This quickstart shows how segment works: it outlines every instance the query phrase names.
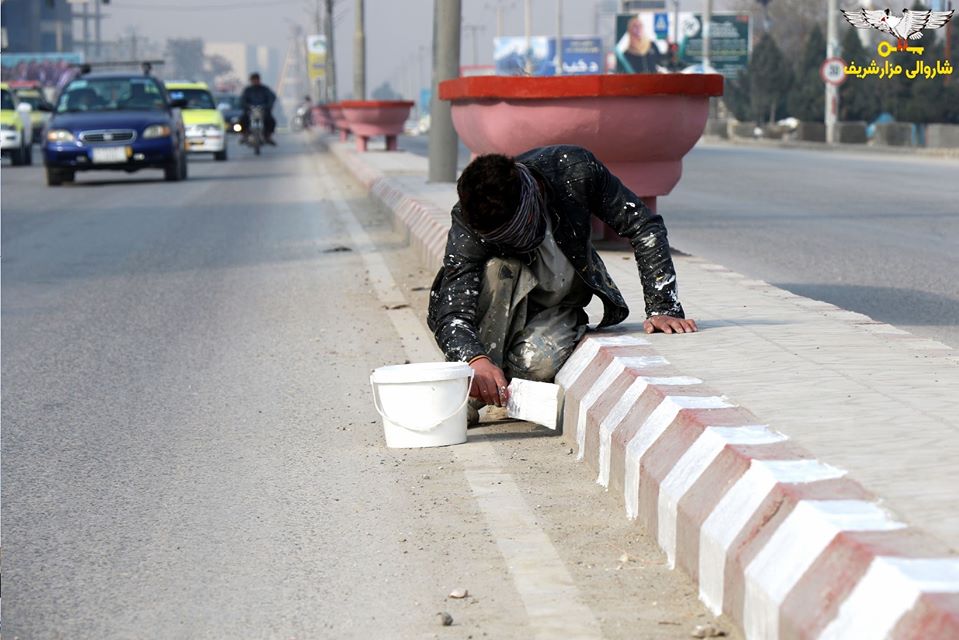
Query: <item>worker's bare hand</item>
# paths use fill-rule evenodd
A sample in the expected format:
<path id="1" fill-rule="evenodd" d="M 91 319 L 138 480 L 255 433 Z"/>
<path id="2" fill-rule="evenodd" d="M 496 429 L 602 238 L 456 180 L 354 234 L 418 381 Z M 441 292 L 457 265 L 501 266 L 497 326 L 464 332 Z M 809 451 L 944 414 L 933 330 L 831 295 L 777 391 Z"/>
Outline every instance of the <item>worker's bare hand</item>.
<path id="1" fill-rule="evenodd" d="M 674 333 L 689 333 L 696 332 L 698 329 L 694 320 L 690 319 L 686 319 L 665 315 L 658 315 L 648 318 L 644 323 L 644 329 L 647 334 L 651 334 L 657 332 L 661 332 L 669 334 Z"/>
<path id="2" fill-rule="evenodd" d="M 508 399 L 508 385 L 503 371 L 489 359 L 483 358 L 475 361 L 470 365 L 474 371 L 474 378 L 470 393 L 471 397 L 480 399 L 488 405 L 505 406 Z"/>

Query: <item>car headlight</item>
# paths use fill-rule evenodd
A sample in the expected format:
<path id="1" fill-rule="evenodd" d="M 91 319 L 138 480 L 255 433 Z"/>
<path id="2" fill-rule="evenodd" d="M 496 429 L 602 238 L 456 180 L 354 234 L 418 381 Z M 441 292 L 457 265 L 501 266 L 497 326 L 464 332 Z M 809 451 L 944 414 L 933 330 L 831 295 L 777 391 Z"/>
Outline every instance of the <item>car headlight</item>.
<path id="1" fill-rule="evenodd" d="M 74 135 L 70 130 L 54 129 L 47 132 L 46 139 L 51 142 L 70 142 L 76 140 Z"/>
<path id="2" fill-rule="evenodd" d="M 143 133 L 143 138 L 148 139 L 165 137 L 169 137 L 171 134 L 171 130 L 169 126 L 165 125 L 155 124 L 156 125 L 151 125 L 146 128 Z"/>

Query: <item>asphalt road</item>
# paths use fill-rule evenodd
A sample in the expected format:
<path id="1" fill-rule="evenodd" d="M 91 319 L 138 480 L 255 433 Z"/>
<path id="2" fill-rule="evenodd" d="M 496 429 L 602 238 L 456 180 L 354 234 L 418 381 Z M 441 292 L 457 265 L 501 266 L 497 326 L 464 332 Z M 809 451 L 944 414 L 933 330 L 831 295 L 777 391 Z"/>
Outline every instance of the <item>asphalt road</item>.
<path id="1" fill-rule="evenodd" d="M 807 297 L 822 300 L 959 348 L 959 160 L 862 152 L 834 152 L 700 143 L 684 160 L 683 178 L 671 195 L 659 199 L 658 210 L 666 219 L 672 247 Z M 428 156 L 428 138 L 402 138 L 400 147 L 415 153 Z M 470 154 L 460 145 L 460 165 L 465 167 Z"/>
<path id="2" fill-rule="evenodd" d="M 422 319 L 430 279 L 387 218 L 333 160 L 299 138 L 287 136 L 260 158 L 234 148 L 230 162 L 190 161 L 190 180 L 165 184 L 159 171 L 136 174 L 81 174 L 76 185 L 46 188 L 40 168 L 3 168 L 2 536 L 4 637 L 25 639 L 198 638 L 500 638 L 556 637 L 556 628 L 589 630 L 582 637 L 682 638 L 708 617 L 686 577 L 668 570 L 654 540 L 623 517 L 621 502 L 598 487 L 585 465 L 575 463 L 567 441 L 526 423 L 504 422 L 473 430 L 466 446 L 423 450 L 386 450 L 369 393 L 369 370 L 432 350 L 422 325 L 398 330 L 392 312 Z M 404 305 L 385 305 L 370 273 L 384 264 Z M 453 628 L 439 628 L 434 614 L 446 610 L 454 616 Z M 468 599 L 447 599 L 454 588 L 469 589 Z M 373 251 L 356 240 L 365 233 L 379 250 Z"/>

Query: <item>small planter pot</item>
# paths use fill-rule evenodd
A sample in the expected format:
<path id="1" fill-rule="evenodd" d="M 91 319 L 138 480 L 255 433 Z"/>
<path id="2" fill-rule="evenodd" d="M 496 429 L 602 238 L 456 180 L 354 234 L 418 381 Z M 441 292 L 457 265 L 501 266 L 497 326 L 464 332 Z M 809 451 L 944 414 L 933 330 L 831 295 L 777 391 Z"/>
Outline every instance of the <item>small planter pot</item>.
<path id="1" fill-rule="evenodd" d="M 340 105 L 348 125 L 355 136 L 358 150 L 363 152 L 367 151 L 369 138 L 375 136 L 384 136 L 386 140 L 386 150 L 391 151 L 397 150 L 397 137 L 402 131 L 414 103 L 410 101 L 342 101 Z"/>

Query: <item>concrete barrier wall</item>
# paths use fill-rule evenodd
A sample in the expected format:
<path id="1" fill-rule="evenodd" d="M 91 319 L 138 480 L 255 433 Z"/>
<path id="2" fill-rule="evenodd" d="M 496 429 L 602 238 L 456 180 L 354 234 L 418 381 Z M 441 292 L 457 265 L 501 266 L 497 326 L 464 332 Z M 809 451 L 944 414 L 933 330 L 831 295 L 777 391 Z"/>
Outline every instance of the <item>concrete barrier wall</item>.
<path id="1" fill-rule="evenodd" d="M 860 144 L 864 144 L 867 142 L 866 127 L 866 123 L 862 121 L 853 121 L 849 122 L 843 122 L 837 123 L 836 136 L 836 141 L 841 143 Z"/>
<path id="2" fill-rule="evenodd" d="M 756 125 L 753 123 L 748 123 L 733 121 L 729 121 L 727 124 L 727 137 L 732 138 L 754 138 L 754 130 Z"/>
<path id="3" fill-rule="evenodd" d="M 951 148 L 955 149 L 959 148 L 959 125 L 941 124 L 929 124 L 926 128 L 926 146 L 929 148 Z"/>
<path id="4" fill-rule="evenodd" d="M 891 123 L 876 124 L 876 132 L 873 140 L 877 145 L 894 146 L 912 146 L 912 129 L 913 125 L 911 123 L 891 122 Z"/>
<path id="5" fill-rule="evenodd" d="M 800 141 L 817 142 L 825 142 L 826 138 L 826 129 L 824 123 L 816 122 L 800 122 L 797 127 L 795 133 L 795 139 Z"/>
<path id="6" fill-rule="evenodd" d="M 708 119 L 705 128 L 704 135 L 718 137 L 725 139 L 729 137 L 728 128 L 728 121 L 725 119 Z"/>

